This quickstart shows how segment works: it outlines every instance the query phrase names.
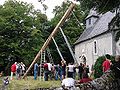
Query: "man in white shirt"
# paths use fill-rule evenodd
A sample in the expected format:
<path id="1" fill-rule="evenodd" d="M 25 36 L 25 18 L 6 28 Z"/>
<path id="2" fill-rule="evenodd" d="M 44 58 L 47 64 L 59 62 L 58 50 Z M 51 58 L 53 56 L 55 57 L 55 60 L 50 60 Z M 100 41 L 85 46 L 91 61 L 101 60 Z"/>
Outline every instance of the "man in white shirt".
<path id="1" fill-rule="evenodd" d="M 51 63 L 47 63 L 48 65 L 48 71 L 49 71 L 48 75 L 50 76 L 50 80 L 52 80 L 52 71 L 51 73 L 52 68 L 52 64 Z"/>
<path id="2" fill-rule="evenodd" d="M 51 63 L 47 63 L 48 65 L 48 70 L 51 71 L 52 69 L 52 64 Z"/>
<path id="3" fill-rule="evenodd" d="M 71 63 L 67 66 L 68 70 L 68 77 L 74 78 L 73 77 L 74 71 L 75 65 L 74 67 L 73 63 Z"/>

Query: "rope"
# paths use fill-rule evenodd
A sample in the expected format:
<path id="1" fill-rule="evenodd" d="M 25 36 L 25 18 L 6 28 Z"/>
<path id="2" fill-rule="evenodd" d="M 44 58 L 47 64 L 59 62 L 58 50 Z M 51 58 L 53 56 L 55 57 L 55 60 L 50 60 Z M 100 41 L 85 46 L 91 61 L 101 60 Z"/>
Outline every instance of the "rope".
<path id="1" fill-rule="evenodd" d="M 84 29 L 82 25 L 81 25 L 74 12 L 72 10 L 72 13 L 78 23 L 78 26 L 82 28 L 83 29 Z"/>

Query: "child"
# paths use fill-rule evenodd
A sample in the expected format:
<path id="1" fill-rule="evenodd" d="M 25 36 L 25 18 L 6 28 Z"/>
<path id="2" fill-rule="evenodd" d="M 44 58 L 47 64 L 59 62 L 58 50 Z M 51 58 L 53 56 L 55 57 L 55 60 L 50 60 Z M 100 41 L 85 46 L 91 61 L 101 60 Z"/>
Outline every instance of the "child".
<path id="1" fill-rule="evenodd" d="M 3 79 L 3 84 L 0 90 L 8 90 L 7 87 L 9 83 L 9 80 L 8 75 L 7 77 Z"/>
<path id="2" fill-rule="evenodd" d="M 9 84 L 9 79 L 7 75 L 6 79 L 5 77 L 3 81 L 4 85 L 5 86 Z"/>

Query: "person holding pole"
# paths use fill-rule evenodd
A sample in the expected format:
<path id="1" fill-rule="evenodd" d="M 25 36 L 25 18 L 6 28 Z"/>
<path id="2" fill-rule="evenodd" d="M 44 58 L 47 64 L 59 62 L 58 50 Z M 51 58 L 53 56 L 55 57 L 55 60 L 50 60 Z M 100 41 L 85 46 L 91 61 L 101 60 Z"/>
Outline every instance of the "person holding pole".
<path id="1" fill-rule="evenodd" d="M 64 79 L 66 75 L 66 61 L 64 60 L 61 61 L 62 71 L 62 79 Z"/>

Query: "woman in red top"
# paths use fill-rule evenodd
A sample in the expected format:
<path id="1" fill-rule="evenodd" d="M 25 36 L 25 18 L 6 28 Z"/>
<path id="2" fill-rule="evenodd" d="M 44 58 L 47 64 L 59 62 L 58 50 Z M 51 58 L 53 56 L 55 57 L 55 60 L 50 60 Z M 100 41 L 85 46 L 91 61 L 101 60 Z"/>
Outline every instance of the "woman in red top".
<path id="1" fill-rule="evenodd" d="M 17 62 L 15 62 L 11 67 L 11 79 L 12 81 L 13 77 L 14 72 L 16 75 L 16 66 Z"/>

